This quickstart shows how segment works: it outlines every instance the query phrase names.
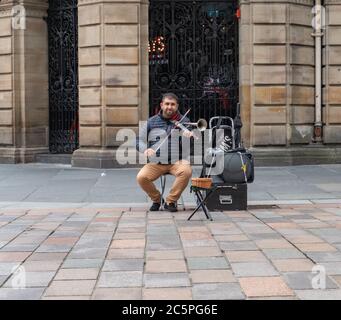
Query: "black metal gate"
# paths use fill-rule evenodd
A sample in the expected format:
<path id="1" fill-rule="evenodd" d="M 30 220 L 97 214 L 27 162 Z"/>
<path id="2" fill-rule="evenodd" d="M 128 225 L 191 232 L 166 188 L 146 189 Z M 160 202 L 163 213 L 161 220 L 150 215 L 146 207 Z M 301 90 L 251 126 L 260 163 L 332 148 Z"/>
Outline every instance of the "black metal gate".
<path id="1" fill-rule="evenodd" d="M 208 0 L 203 1 L 183 0 L 179 1 L 171 0 L 151 0 L 149 14 L 149 51 L 150 85 L 150 116 L 158 112 L 161 95 L 166 92 L 174 92 L 180 99 L 180 111 L 184 111 L 191 107 L 190 117 L 193 121 L 202 118 L 208 119 L 213 116 L 222 115 L 234 117 L 238 100 L 238 17 L 237 0 Z"/>
<path id="2" fill-rule="evenodd" d="M 48 19 L 49 68 L 49 144 L 51 153 L 71 153 L 78 148 L 78 134 L 79 130 L 78 115 L 78 47 L 77 16 L 77 0 L 49 0 Z"/>

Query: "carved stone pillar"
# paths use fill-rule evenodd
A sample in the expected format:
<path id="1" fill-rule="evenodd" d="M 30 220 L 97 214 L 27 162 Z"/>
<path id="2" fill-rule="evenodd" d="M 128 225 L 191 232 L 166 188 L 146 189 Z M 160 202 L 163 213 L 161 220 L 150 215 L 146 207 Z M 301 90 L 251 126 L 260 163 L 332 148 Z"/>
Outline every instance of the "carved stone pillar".
<path id="1" fill-rule="evenodd" d="M 323 98 L 324 107 L 323 120 L 325 126 L 323 130 L 323 142 L 331 144 L 341 144 L 341 0 L 325 0 L 326 16 L 326 28 L 323 30 L 324 34 L 323 43 L 325 46 L 322 53 L 324 58 L 323 61 L 324 72 L 323 83 L 325 87 L 323 93 L 324 100 Z"/>
<path id="2" fill-rule="evenodd" d="M 20 1 L 22 7 L 18 7 L 19 1 L 2 1 L 0 3 L 0 163 L 8 163 L 29 162 L 34 160 L 35 154 L 48 151 L 48 56 L 47 25 L 43 18 L 47 16 L 47 0 L 28 0 Z"/>
<path id="3" fill-rule="evenodd" d="M 73 166 L 95 167 L 100 168 L 112 167 L 116 165 L 115 158 L 116 149 L 122 142 L 115 142 L 116 132 L 121 128 L 131 128 L 137 132 L 139 120 L 147 118 L 148 111 L 148 3 L 144 0 L 108 0 L 104 1 L 84 0 L 78 0 L 79 42 L 79 107 L 80 129 L 80 148 L 73 153 L 72 162 Z"/>

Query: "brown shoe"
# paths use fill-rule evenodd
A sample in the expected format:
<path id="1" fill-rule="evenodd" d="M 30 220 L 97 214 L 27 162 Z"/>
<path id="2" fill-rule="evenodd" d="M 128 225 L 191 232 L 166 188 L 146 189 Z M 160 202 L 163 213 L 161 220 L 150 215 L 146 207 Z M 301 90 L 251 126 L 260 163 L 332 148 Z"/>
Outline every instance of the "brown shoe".
<path id="1" fill-rule="evenodd" d="M 165 210 L 172 212 L 176 212 L 178 211 L 177 207 L 175 203 L 168 203 L 170 204 L 165 203 L 165 207 L 164 205 Z"/>
<path id="2" fill-rule="evenodd" d="M 156 202 L 153 202 L 152 206 L 150 207 L 149 211 L 159 211 L 160 205 L 161 207 L 161 204 Z"/>
<path id="3" fill-rule="evenodd" d="M 155 202 L 154 201 L 152 205 L 149 210 L 150 211 L 159 211 L 161 204 L 162 203 Z M 161 200 L 164 202 L 164 199 Z"/>

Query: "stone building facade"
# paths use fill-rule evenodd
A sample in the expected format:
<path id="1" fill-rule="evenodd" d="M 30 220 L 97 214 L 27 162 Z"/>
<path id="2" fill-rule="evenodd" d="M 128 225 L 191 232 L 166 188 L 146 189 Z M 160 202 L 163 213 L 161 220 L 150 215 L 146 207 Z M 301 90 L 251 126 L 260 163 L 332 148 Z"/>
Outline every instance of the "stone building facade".
<path id="1" fill-rule="evenodd" d="M 332 162 L 341 160 L 341 0 L 325 0 L 323 4 L 325 9 L 325 26 L 322 39 L 322 119 L 323 125 L 321 138 L 314 138 L 315 106 L 315 49 L 312 24 L 314 0 L 241 0 L 239 4 L 240 9 L 239 30 L 239 98 L 243 123 L 242 135 L 245 146 L 253 150 L 261 161 L 282 159 L 285 163 L 295 163 L 297 158 L 308 163 L 318 160 Z M 79 148 L 72 153 L 73 166 L 104 167 L 115 167 L 115 152 L 120 143 L 113 138 L 120 128 L 131 128 L 138 132 L 138 121 L 148 119 L 149 111 L 148 12 L 149 0 L 78 0 L 78 58 L 79 132 Z M 34 161 L 37 154 L 49 153 L 49 123 L 48 30 L 46 21 L 48 0 L 0 0 L 0 163 L 17 163 Z M 25 7 L 26 29 L 13 29 L 13 6 L 20 4 Z"/>

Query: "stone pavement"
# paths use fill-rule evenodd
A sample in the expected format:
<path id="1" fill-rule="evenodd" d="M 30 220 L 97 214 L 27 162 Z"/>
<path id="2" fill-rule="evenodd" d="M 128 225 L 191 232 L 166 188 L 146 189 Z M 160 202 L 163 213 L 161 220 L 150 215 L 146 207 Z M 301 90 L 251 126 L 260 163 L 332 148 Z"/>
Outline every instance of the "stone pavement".
<path id="1" fill-rule="evenodd" d="M 129 206 L 120 208 L 96 207 L 70 208 L 66 202 L 56 206 L 47 203 L 45 208 L 5 208 L 0 208 L 0 299 L 199 299 L 341 299 L 341 204 L 283 204 L 276 207 L 266 206 L 250 206 L 248 211 L 213 213 L 214 221 L 206 221 L 202 213 L 198 213 L 191 221 L 187 221 L 190 211 L 174 213 L 162 212 L 148 212 L 146 207 Z M 311 272 L 315 265 L 326 272 L 326 289 L 312 289 L 313 280 L 318 274 Z M 25 289 L 17 289 L 25 284 Z"/>
<path id="2" fill-rule="evenodd" d="M 137 169 L 109 169 L 105 170 L 93 169 L 72 168 L 66 165 L 27 164 L 25 165 L 0 165 L 0 207 L 18 207 L 22 202 L 24 207 L 35 207 L 44 203 L 69 203 L 76 206 L 95 203 L 121 206 L 122 207 L 133 204 L 137 206 L 146 205 L 147 197 L 138 187 L 136 181 Z M 341 202 L 341 164 L 333 165 L 314 165 L 282 167 L 255 167 L 255 182 L 248 185 L 248 200 L 250 204 L 279 203 L 287 202 L 300 204 Z M 184 193 L 184 201 L 192 204 L 194 200 L 188 189 Z M 167 177 L 167 191 L 173 181 L 173 177 Z M 199 176 L 200 167 L 195 167 L 193 176 Z"/>

